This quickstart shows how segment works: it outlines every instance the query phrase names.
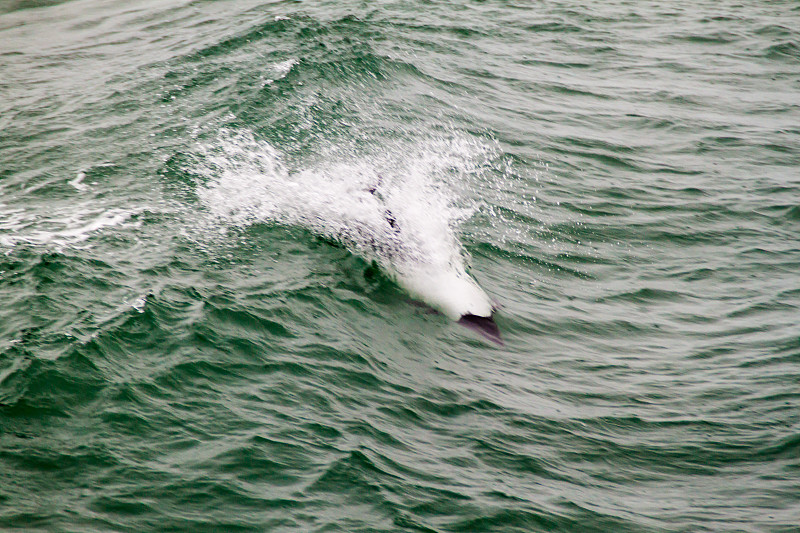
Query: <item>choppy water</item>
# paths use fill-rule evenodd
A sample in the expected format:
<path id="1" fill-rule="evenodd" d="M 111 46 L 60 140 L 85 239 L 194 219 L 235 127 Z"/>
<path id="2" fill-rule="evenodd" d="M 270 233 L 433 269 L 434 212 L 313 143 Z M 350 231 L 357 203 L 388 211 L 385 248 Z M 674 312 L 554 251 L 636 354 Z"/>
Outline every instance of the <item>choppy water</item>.
<path id="1" fill-rule="evenodd" d="M 39 531 L 799 531 L 800 501 L 800 8 L 796 2 L 269 2 L 15 1 L 0 2 L 0 527 Z M 495 318 L 506 344 L 500 347 L 418 304 L 396 280 L 404 261 L 470 273 L 501 308 Z M 387 229 L 387 208 L 404 230 Z"/>

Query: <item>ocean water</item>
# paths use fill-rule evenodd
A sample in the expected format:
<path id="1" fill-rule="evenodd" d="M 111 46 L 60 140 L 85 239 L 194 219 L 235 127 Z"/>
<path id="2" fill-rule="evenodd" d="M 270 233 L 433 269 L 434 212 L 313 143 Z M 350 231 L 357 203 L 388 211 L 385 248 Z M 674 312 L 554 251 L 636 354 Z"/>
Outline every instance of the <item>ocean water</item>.
<path id="1" fill-rule="evenodd" d="M 8 0 L 0 3 L 0 530 L 6 531 L 781 532 L 800 531 L 800 6 L 792 1 L 607 2 L 547 1 L 208 1 Z M 459 324 L 446 311 L 489 298 L 504 344 L 496 344 Z"/>

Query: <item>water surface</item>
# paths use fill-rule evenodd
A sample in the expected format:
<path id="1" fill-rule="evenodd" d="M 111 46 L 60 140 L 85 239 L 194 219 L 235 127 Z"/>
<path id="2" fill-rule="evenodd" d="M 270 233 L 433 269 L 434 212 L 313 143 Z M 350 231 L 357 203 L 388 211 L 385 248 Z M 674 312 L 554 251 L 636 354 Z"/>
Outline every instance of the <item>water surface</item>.
<path id="1" fill-rule="evenodd" d="M 0 526 L 33 531 L 682 531 L 796 531 L 800 519 L 800 176 L 800 9 L 794 2 L 372 2 L 132 2 L 19 0 L 0 5 Z M 506 344 L 499 346 L 420 304 L 396 280 L 405 260 L 468 272 L 501 308 L 495 317 Z M 403 224 L 400 238 L 387 224 L 387 208 Z"/>

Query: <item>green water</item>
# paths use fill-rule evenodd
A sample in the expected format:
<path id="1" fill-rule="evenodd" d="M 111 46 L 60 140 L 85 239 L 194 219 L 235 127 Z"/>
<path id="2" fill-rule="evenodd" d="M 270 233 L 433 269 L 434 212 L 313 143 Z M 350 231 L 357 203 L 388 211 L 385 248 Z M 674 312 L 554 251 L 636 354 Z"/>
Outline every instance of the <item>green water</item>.
<path id="1" fill-rule="evenodd" d="M 0 1 L 0 530 L 69 531 L 787 532 L 800 530 L 800 8 L 796 2 L 521 2 L 67 1 Z M 394 270 L 407 263 L 466 269 L 499 308 L 495 317 L 505 344 L 495 344 L 413 299 Z M 392 216 L 403 230 L 386 229 Z"/>

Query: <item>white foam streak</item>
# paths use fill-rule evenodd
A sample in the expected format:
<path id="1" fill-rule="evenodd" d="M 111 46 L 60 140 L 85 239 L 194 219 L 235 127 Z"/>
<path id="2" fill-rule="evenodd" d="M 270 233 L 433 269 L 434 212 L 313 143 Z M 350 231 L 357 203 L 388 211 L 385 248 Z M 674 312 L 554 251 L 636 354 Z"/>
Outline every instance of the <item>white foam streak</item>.
<path id="1" fill-rule="evenodd" d="M 87 240 L 95 233 L 104 228 L 120 226 L 137 213 L 131 210 L 113 209 L 101 209 L 84 206 L 84 208 L 71 206 L 60 210 L 55 210 L 46 217 L 41 214 L 20 210 L 5 210 L 3 219 L 0 223 L 0 245 L 12 249 L 19 244 L 64 246 L 75 245 Z"/>
<path id="2" fill-rule="evenodd" d="M 86 190 L 89 186 L 83 182 L 86 176 L 85 172 L 79 171 L 75 179 L 69 181 L 68 183 L 76 189 L 79 190 Z"/>

